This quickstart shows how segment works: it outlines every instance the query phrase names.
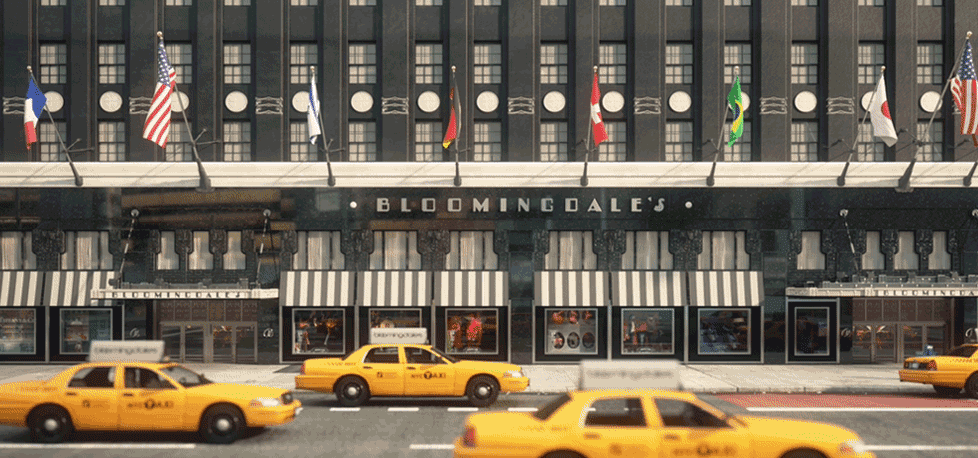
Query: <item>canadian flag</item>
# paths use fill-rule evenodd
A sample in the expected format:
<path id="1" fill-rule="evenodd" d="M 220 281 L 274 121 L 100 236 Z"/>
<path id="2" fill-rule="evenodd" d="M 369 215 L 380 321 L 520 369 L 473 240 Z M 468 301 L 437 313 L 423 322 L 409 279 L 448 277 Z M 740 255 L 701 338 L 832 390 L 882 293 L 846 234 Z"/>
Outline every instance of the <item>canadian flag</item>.
<path id="1" fill-rule="evenodd" d="M 885 83 L 883 75 L 881 75 L 875 92 L 870 103 L 869 110 L 874 133 L 875 136 L 880 138 L 887 146 L 893 146 L 897 141 L 897 135 L 888 106 Z"/>
<path id="2" fill-rule="evenodd" d="M 608 136 L 603 123 L 600 106 L 600 91 L 598 85 L 598 74 L 595 70 L 591 98 L 591 119 L 593 127 L 593 134 L 595 146 L 608 139 Z"/>

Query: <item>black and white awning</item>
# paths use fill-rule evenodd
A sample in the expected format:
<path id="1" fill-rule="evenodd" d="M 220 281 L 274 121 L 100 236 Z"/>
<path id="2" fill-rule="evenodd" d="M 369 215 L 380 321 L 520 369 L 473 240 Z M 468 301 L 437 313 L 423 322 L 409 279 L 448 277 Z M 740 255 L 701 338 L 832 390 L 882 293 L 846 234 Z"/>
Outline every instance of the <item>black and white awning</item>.
<path id="1" fill-rule="evenodd" d="M 54 271 L 45 273 L 45 287 L 43 297 L 43 304 L 49 306 L 66 307 L 105 306 L 111 305 L 111 300 L 91 298 L 92 289 L 97 288 L 103 290 L 110 288 L 109 281 L 115 278 L 117 272 L 111 271 Z"/>
<path id="2" fill-rule="evenodd" d="M 697 271 L 689 273 L 690 306 L 735 307 L 760 306 L 764 300 L 764 293 L 762 272 L 757 271 Z"/>
<path id="3" fill-rule="evenodd" d="M 435 273 L 434 300 L 434 305 L 456 307 L 497 307 L 507 305 L 509 301 L 508 292 L 508 272 L 502 271 L 444 271 Z"/>
<path id="4" fill-rule="evenodd" d="M 607 277 L 607 273 L 603 271 L 540 271 L 535 273 L 535 305 L 547 307 L 574 307 L 605 306 L 609 304 Z"/>
<path id="5" fill-rule="evenodd" d="M 0 307 L 27 307 L 40 306 L 43 296 L 43 272 L 33 271 L 2 271 L 0 274 Z"/>
<path id="6" fill-rule="evenodd" d="M 298 307 L 321 307 L 354 306 L 355 278 L 353 272 L 343 271 L 287 271 L 282 274 L 279 291 L 279 300 L 280 306 Z"/>
<path id="7" fill-rule="evenodd" d="M 612 303 L 617 306 L 636 307 L 681 307 L 687 305 L 686 282 L 685 272 L 675 271 L 621 271 L 612 273 Z"/>
<path id="8" fill-rule="evenodd" d="M 365 306 L 405 307 L 424 306 L 431 306 L 431 277 L 428 271 L 368 271 L 357 273 L 357 305 Z"/>

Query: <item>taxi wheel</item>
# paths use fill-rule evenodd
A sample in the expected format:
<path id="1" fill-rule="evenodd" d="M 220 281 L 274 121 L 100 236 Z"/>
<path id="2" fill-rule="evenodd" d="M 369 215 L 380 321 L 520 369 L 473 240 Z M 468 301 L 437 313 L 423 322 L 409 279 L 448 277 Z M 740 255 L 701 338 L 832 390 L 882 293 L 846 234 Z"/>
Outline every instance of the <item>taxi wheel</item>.
<path id="1" fill-rule="evenodd" d="M 968 396 L 978 399 L 978 373 L 971 375 L 968 379 L 965 385 L 965 390 Z"/>
<path id="2" fill-rule="evenodd" d="M 819 452 L 812 450 L 795 450 L 784 455 L 782 458 L 825 458 L 825 456 Z"/>
<path id="3" fill-rule="evenodd" d="M 934 385 L 933 387 L 936 393 L 941 396 L 945 397 L 949 397 L 956 396 L 961 392 L 961 388 L 941 386 Z"/>
<path id="4" fill-rule="evenodd" d="M 363 404 L 370 396 L 369 388 L 364 381 L 356 377 L 348 377 L 341 378 L 336 384 L 335 393 L 338 401 L 342 406 L 353 407 Z"/>
<path id="5" fill-rule="evenodd" d="M 204 440 L 209 443 L 218 444 L 230 444 L 237 440 L 240 436 L 245 423 L 239 411 L 233 407 L 224 405 L 212 406 L 206 411 L 201 420 L 200 433 Z"/>
<path id="6" fill-rule="evenodd" d="M 568 451 L 559 451 L 557 452 L 553 452 L 548 454 L 543 457 L 545 458 L 583 458 L 582 456 L 576 453 Z"/>
<path id="7" fill-rule="evenodd" d="M 498 397 L 500 388 L 498 383 L 494 378 L 487 376 L 477 376 L 469 382 L 466 392 L 467 397 L 472 404 L 477 407 L 489 407 Z"/>
<path id="8" fill-rule="evenodd" d="M 73 430 L 73 426 L 69 413 L 60 407 L 52 406 L 47 406 L 39 409 L 32 414 L 29 421 L 30 435 L 33 441 L 45 443 L 57 443 L 64 442 L 71 434 Z"/>

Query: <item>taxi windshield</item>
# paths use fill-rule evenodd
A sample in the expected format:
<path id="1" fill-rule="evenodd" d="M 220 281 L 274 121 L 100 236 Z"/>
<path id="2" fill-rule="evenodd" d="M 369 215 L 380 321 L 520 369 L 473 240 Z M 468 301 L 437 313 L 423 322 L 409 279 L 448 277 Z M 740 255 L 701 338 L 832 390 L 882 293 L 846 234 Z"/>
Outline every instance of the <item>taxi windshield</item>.
<path id="1" fill-rule="evenodd" d="M 179 365 L 173 365 L 161 369 L 162 372 L 185 387 L 187 388 L 197 386 L 208 384 L 213 382 L 207 379 L 203 375 L 198 374 L 187 368 Z"/>
<path id="2" fill-rule="evenodd" d="M 459 360 L 449 355 L 448 355 L 433 347 L 430 348 L 431 351 L 453 363 L 455 363 L 459 362 Z"/>
<path id="3" fill-rule="evenodd" d="M 978 347 L 972 346 L 959 346 L 949 351 L 945 356 L 964 357 L 971 357 L 975 352 Z"/>

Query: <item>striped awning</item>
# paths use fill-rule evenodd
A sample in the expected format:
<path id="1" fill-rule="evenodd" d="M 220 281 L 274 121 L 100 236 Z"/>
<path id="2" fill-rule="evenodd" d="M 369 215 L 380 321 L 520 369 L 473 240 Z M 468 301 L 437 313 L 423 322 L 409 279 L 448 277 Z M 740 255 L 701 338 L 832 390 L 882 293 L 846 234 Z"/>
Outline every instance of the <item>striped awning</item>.
<path id="1" fill-rule="evenodd" d="M 431 288 L 429 271 L 367 271 L 357 273 L 357 295 L 356 304 L 362 306 L 377 306 L 400 307 L 431 306 Z"/>
<path id="2" fill-rule="evenodd" d="M 764 299 L 764 293 L 762 273 L 758 271 L 698 271 L 689 272 L 690 306 L 715 306 L 719 307 L 730 306 L 760 306 Z"/>
<path id="3" fill-rule="evenodd" d="M 685 273 L 677 271 L 620 271 L 612 273 L 612 303 L 617 306 L 640 307 L 681 307 L 687 304 L 686 284 Z"/>
<path id="4" fill-rule="evenodd" d="M 434 304 L 438 306 L 464 307 L 469 306 L 477 307 L 481 306 L 488 307 L 504 306 L 508 304 L 508 272 L 502 271 L 444 271 L 435 274 L 434 297 Z"/>
<path id="5" fill-rule="evenodd" d="M 112 300 L 104 300 L 92 299 L 91 292 L 93 288 L 110 289 L 109 281 L 115 278 L 116 272 L 112 271 L 54 271 L 45 273 L 44 305 L 60 307 L 91 306 L 106 306 L 111 304 Z"/>
<path id="6" fill-rule="evenodd" d="M 43 272 L 33 271 L 2 271 L 0 274 L 0 307 L 8 306 L 17 307 L 23 307 L 40 306 L 43 292 Z"/>
<path id="7" fill-rule="evenodd" d="M 279 296 L 280 306 L 302 307 L 354 306 L 354 272 L 342 271 L 285 271 L 280 281 Z"/>
<path id="8" fill-rule="evenodd" d="M 564 307 L 605 306 L 609 304 L 607 285 L 607 273 L 603 271 L 540 271 L 535 273 L 535 305 L 549 307 L 558 306 Z"/>

